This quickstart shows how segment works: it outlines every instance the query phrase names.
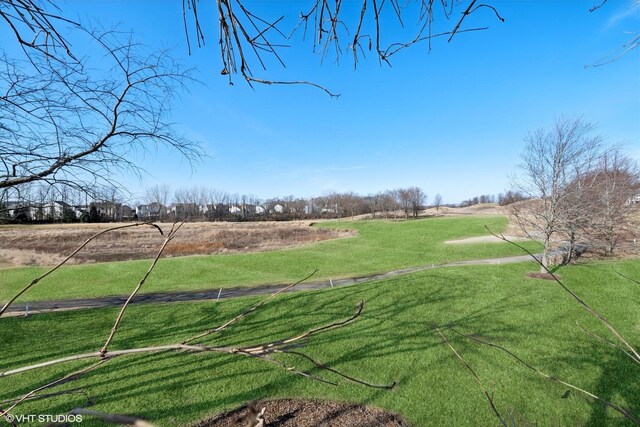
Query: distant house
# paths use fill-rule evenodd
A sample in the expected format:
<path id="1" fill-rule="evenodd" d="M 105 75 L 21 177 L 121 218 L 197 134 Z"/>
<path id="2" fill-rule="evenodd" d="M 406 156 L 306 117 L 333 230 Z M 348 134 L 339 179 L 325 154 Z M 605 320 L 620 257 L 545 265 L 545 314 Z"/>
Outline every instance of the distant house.
<path id="1" fill-rule="evenodd" d="M 161 204 L 156 202 L 151 203 L 137 206 L 135 210 L 135 213 L 140 220 L 146 220 L 158 218 L 161 214 L 165 214 L 167 212 L 167 208 Z"/>
<path id="2" fill-rule="evenodd" d="M 172 217 L 182 219 L 192 219 L 197 216 L 199 212 L 199 208 L 197 204 L 193 203 L 174 203 L 168 210 L 168 212 Z"/>
<path id="3" fill-rule="evenodd" d="M 637 194 L 633 196 L 627 201 L 627 204 L 640 204 L 640 194 Z"/>
<path id="4" fill-rule="evenodd" d="M 120 207 L 119 220 L 126 221 L 132 220 L 135 219 L 136 213 L 135 209 L 127 205 L 122 204 Z"/>
<path id="5" fill-rule="evenodd" d="M 3 204 L 2 209 L 1 215 L 5 217 L 11 218 L 15 218 L 23 214 L 30 218 L 30 203 L 26 201 L 8 201 Z"/>
<path id="6" fill-rule="evenodd" d="M 67 203 L 63 201 L 51 201 L 42 205 L 42 211 L 44 219 L 55 220 L 59 220 L 64 219 L 66 215 L 72 215 L 75 217 L 74 209 Z"/>
<path id="7" fill-rule="evenodd" d="M 273 206 L 272 211 L 275 213 L 281 214 L 284 212 L 285 208 L 282 204 L 278 203 Z"/>

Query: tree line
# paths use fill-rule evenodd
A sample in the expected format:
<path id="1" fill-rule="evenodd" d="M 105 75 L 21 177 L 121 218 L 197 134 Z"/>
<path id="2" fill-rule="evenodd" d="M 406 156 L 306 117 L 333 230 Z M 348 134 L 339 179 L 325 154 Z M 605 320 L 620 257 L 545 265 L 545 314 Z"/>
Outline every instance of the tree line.
<path id="1" fill-rule="evenodd" d="M 23 186 L 19 192 L 0 191 L 0 221 L 7 222 L 110 222 L 128 220 L 181 221 L 240 221 L 285 220 L 323 218 L 343 218 L 369 214 L 374 218 L 396 219 L 417 217 L 421 211 L 427 207 L 427 194 L 417 186 L 383 191 L 363 196 L 353 192 L 335 192 L 321 196 L 306 198 L 290 196 L 262 199 L 252 195 L 232 193 L 205 186 L 180 187 L 174 190 L 167 184 L 157 185 L 147 188 L 143 197 L 136 201 L 128 201 L 117 187 L 106 188 L 91 197 L 80 189 L 51 187 L 41 183 L 36 183 L 29 186 Z M 442 202 L 442 196 L 438 194 L 434 198 L 433 204 L 438 208 Z"/>

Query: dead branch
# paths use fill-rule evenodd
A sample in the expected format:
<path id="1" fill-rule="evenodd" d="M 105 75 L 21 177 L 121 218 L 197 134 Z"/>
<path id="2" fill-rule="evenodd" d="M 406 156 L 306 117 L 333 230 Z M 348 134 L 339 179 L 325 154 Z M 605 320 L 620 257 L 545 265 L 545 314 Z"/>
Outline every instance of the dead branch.
<path id="1" fill-rule="evenodd" d="M 0 372 L 0 378 L 73 361 L 99 358 L 99 362 L 89 368 L 85 368 L 82 373 L 112 359 L 123 356 L 136 354 L 155 353 L 170 351 L 184 351 L 196 353 L 205 352 L 235 354 L 258 358 L 277 365 L 289 372 L 312 379 L 335 385 L 337 384 L 311 374 L 300 371 L 272 358 L 271 355 L 275 353 L 287 353 L 310 361 L 323 369 L 334 373 L 342 377 L 359 384 L 375 388 L 390 389 L 396 384 L 386 385 L 377 385 L 353 378 L 336 370 L 320 364 L 308 356 L 290 349 L 295 346 L 299 346 L 302 340 L 312 336 L 348 325 L 362 314 L 363 304 L 361 300 L 357 305 L 355 313 L 351 316 L 343 320 L 337 321 L 318 327 L 310 329 L 303 333 L 295 336 L 256 345 L 241 347 L 231 346 L 217 347 L 202 345 L 174 344 L 116 350 L 106 352 L 100 351 L 78 354 Z M 42 387 L 37 388 L 13 405 L 11 410 L 18 404 L 42 389 L 52 387 L 61 383 L 70 381 L 79 377 L 78 372 L 68 376 Z"/>
<path id="2" fill-rule="evenodd" d="M 37 1 L 31 0 L 0 0 L 0 18 L 8 25 L 16 40 L 27 57 L 31 59 L 31 52 L 37 52 L 54 61 L 65 61 L 64 54 L 70 58 L 76 60 L 65 37 L 57 29 L 58 24 L 69 24 L 79 28 L 79 23 L 62 16 L 58 7 L 51 1 L 46 1 L 56 12 L 49 12 L 39 5 Z M 60 50 L 64 51 L 63 55 L 58 54 Z"/>
<path id="3" fill-rule="evenodd" d="M 117 331 L 125 311 L 131 301 L 140 290 L 155 267 L 158 261 L 165 249 L 168 243 L 172 241 L 177 233 L 184 223 L 184 222 L 177 225 L 174 223 L 159 250 L 156 256 L 153 260 L 147 271 L 140 280 L 137 285 L 123 305 L 116 319 L 109 336 L 105 342 L 100 352 L 103 356 L 107 353 L 108 347 Z"/>
<path id="4" fill-rule="evenodd" d="M 397 383 L 395 381 L 388 385 L 378 385 L 366 382 L 350 376 L 330 367 L 327 365 L 319 362 L 307 355 L 303 353 L 291 350 L 274 350 L 277 352 L 295 355 L 307 360 L 314 364 L 319 369 L 328 371 L 336 374 L 352 382 L 366 386 L 372 388 L 389 389 L 393 389 Z"/>
<path id="5" fill-rule="evenodd" d="M 611 403 L 603 399 L 596 395 L 541 371 L 530 364 L 505 347 L 489 342 L 473 336 L 465 335 L 453 328 L 449 328 L 454 332 L 462 337 L 487 346 L 503 351 L 530 370 L 547 379 L 570 388 L 598 401 L 615 410 L 631 421 L 636 425 L 640 425 L 640 420 L 626 410 Z"/>
<path id="6" fill-rule="evenodd" d="M 605 5 L 608 1 L 609 0 L 602 0 L 600 3 L 600 4 L 593 6 L 590 8 L 589 7 L 589 12 L 593 12 Z"/>
<path id="7" fill-rule="evenodd" d="M 18 298 L 43 279 L 61 267 L 72 258 L 93 240 L 103 235 L 116 230 L 146 225 L 156 228 L 162 236 L 163 233 L 162 229 L 157 225 L 150 222 L 144 222 L 142 223 L 135 223 L 117 226 L 106 229 L 95 234 L 89 238 L 76 249 L 62 261 L 45 273 L 34 279 L 13 297 L 0 309 L 0 316 L 2 316 L 6 311 Z"/>
<path id="8" fill-rule="evenodd" d="M 284 287 L 273 293 L 254 306 L 244 311 L 235 317 L 221 325 L 215 328 L 189 338 L 182 342 L 183 345 L 193 341 L 224 330 L 231 325 L 245 317 L 259 308 L 281 293 L 285 292 L 310 278 L 317 273 L 318 269 L 316 269 L 306 277 L 296 282 Z"/>
<path id="9" fill-rule="evenodd" d="M 257 345 L 249 346 L 236 349 L 232 349 L 232 352 L 241 351 L 260 354 L 269 352 L 273 349 L 281 348 L 287 345 L 319 333 L 338 328 L 346 325 L 357 319 L 362 313 L 364 305 L 364 301 L 360 301 L 356 306 L 356 310 L 352 316 L 342 321 L 338 321 L 309 330 L 296 336 L 280 340 L 268 342 Z"/>
<path id="10" fill-rule="evenodd" d="M 334 52 L 336 64 L 345 50 L 352 52 L 354 68 L 358 68 L 359 52 L 364 58 L 366 50 L 375 50 L 379 62 L 390 65 L 388 53 L 392 50 L 396 52 L 422 41 L 431 41 L 431 27 L 437 13 L 443 20 L 448 21 L 454 9 L 465 3 L 467 7 L 453 30 L 442 34 L 451 34 L 450 40 L 457 33 L 467 31 L 461 28 L 465 19 L 479 9 L 489 8 L 500 21 L 505 21 L 494 6 L 487 4 L 476 5 L 477 1 L 451 2 L 444 0 L 424 0 L 403 3 L 397 0 L 362 0 L 353 19 L 346 15 L 342 0 L 312 0 L 307 12 L 301 12 L 298 21 L 287 37 L 281 29 L 285 16 L 278 16 L 271 19 L 258 15 L 250 10 L 245 0 L 215 0 L 218 21 L 220 54 L 222 66 L 221 74 L 227 76 L 231 85 L 233 75 L 239 75 L 249 84 L 301 84 L 318 88 L 333 97 L 338 96 L 323 86 L 309 81 L 282 81 L 257 77 L 252 73 L 251 64 L 255 62 L 266 72 L 269 58 L 284 67 L 285 63 L 280 53 L 281 49 L 288 47 L 287 43 L 300 28 L 303 32 L 302 39 L 306 39 L 307 30 L 311 29 L 313 36 L 310 42 L 312 51 L 319 53 L 323 62 L 330 52 Z M 418 29 L 417 34 L 409 41 L 395 41 L 384 47 L 387 26 L 386 20 L 395 21 L 405 29 L 405 19 L 403 15 L 409 8 Z M 186 16 L 192 17 L 197 46 L 204 45 L 204 36 L 196 0 L 184 0 L 182 16 L 187 42 L 190 46 L 189 27 Z M 434 2 L 441 7 L 434 9 Z M 368 48 L 362 45 L 368 41 Z"/>
<path id="11" fill-rule="evenodd" d="M 576 321 L 576 325 L 582 332 L 611 347 L 617 349 L 621 351 L 631 358 L 631 359 L 635 361 L 634 356 L 624 348 L 617 344 L 601 336 L 590 331 L 583 327 Z"/>
<path id="12" fill-rule="evenodd" d="M 44 385 L 32 390 L 24 395 L 20 398 L 15 400 L 13 404 L 9 408 L 4 411 L 0 410 L 0 416 L 5 416 L 9 414 L 11 410 L 12 410 L 21 403 L 31 397 L 36 393 L 46 389 L 51 388 L 64 383 L 74 380 L 78 378 L 82 375 L 96 368 L 101 365 L 105 361 L 99 361 L 99 362 L 66 375 L 61 378 Z"/>
<path id="13" fill-rule="evenodd" d="M 632 358 L 635 362 L 640 364 L 640 355 L 636 349 L 614 328 L 606 318 L 594 309 L 575 293 L 570 289 L 530 251 L 521 245 L 507 238 L 501 233 L 499 235 L 494 233 L 486 226 L 485 227 L 489 232 L 489 233 L 498 238 L 519 248 L 532 257 L 553 279 L 559 286 L 577 302 L 590 314 L 603 324 L 624 346 L 632 354 Z"/>
<path id="14" fill-rule="evenodd" d="M 45 399 L 62 395 L 71 394 L 79 394 L 84 395 L 89 399 L 87 393 L 80 388 L 76 388 L 72 389 L 63 391 L 31 396 L 24 400 L 36 400 Z M 9 399 L 0 401 L 0 405 L 9 404 L 14 403 L 21 398 L 15 398 L 13 399 Z M 0 406 L 0 412 L 2 409 Z"/>
<path id="15" fill-rule="evenodd" d="M 494 413 L 503 426 L 506 427 L 508 426 L 501 416 L 498 411 L 494 404 L 493 400 L 491 396 L 476 373 L 473 369 L 455 349 L 451 344 L 444 334 L 440 330 L 436 325 L 435 329 L 455 355 L 465 366 L 471 373 L 476 381 L 479 385 L 486 397 Z"/>

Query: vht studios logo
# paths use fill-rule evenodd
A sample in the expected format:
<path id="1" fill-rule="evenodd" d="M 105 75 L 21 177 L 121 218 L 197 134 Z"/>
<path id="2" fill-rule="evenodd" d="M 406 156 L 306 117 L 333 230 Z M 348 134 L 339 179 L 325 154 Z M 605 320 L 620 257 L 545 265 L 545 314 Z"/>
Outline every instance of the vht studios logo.
<path id="1" fill-rule="evenodd" d="M 10 424 L 35 423 L 82 423 L 82 415 L 60 414 L 55 415 L 49 414 L 30 414 L 16 415 L 8 414 L 3 417 Z"/>

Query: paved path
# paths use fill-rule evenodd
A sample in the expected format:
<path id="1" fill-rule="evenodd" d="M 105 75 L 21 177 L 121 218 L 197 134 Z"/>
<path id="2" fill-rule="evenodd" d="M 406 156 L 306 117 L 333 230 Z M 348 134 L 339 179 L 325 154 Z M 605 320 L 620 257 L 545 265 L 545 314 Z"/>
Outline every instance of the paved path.
<path id="1" fill-rule="evenodd" d="M 492 265 L 516 263 L 531 261 L 530 255 L 499 258 L 461 261 L 439 264 L 434 264 L 391 271 L 383 273 L 365 276 L 332 280 L 325 280 L 301 283 L 286 292 L 292 292 L 306 290 L 312 290 L 363 283 L 431 269 L 472 265 Z M 256 285 L 252 287 L 243 287 L 198 291 L 183 291 L 148 293 L 138 295 L 131 301 L 136 304 L 153 303 L 166 303 L 184 301 L 196 301 L 213 300 L 262 295 L 273 293 L 287 285 L 280 284 L 276 285 Z M 54 300 L 14 304 L 8 310 L 5 316 L 20 316 L 26 313 L 33 314 L 45 312 L 73 310 L 115 306 L 121 306 L 129 296 L 113 296 L 111 297 L 102 297 L 78 299 Z"/>

